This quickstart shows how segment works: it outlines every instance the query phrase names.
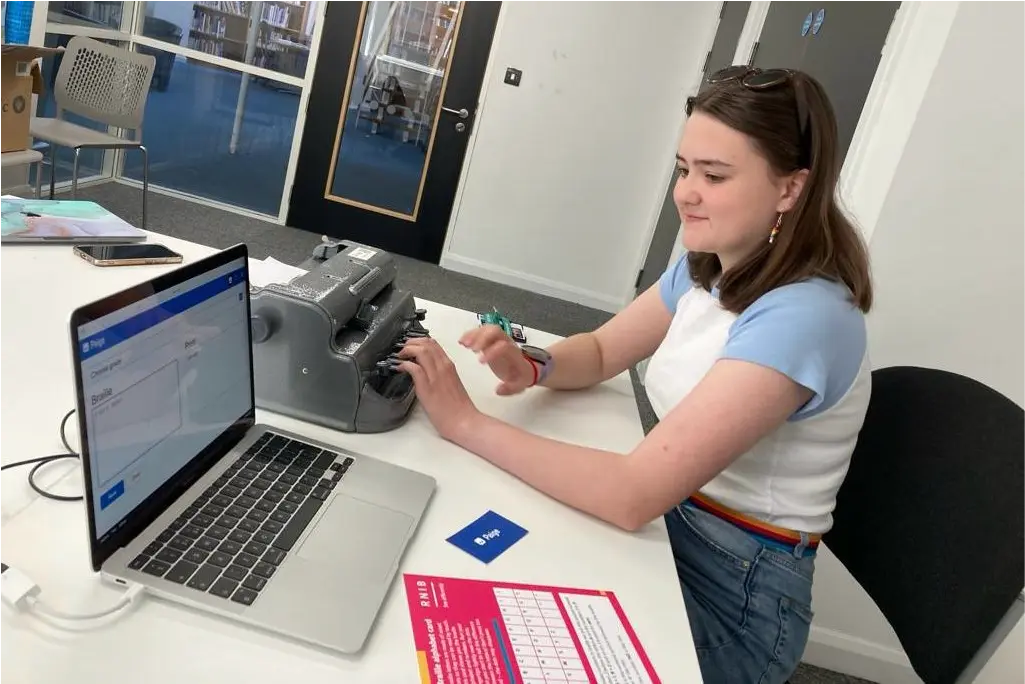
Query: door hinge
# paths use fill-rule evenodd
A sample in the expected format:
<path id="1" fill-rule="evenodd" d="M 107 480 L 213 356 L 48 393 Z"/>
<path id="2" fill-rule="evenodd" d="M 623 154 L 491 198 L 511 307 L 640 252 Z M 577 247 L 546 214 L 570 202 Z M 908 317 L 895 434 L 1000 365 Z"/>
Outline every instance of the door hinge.
<path id="1" fill-rule="evenodd" d="M 634 286 L 635 291 L 639 286 L 640 286 L 644 272 L 642 268 L 638 273 Z"/>
<path id="2" fill-rule="evenodd" d="M 760 46 L 760 41 L 756 41 L 752 47 L 752 48 L 748 63 L 748 66 L 754 66 L 756 55 Z"/>
<path id="3" fill-rule="evenodd" d="M 710 61 L 713 51 L 709 50 L 706 55 L 701 71 L 703 76 L 707 76 L 707 72 L 709 67 Z"/>

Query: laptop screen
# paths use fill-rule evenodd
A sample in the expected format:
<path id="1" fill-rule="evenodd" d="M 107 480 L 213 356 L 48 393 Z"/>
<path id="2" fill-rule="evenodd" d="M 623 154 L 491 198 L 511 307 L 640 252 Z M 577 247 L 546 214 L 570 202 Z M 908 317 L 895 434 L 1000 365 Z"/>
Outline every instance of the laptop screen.
<path id="1" fill-rule="evenodd" d="M 141 299 L 133 298 L 119 309 L 78 326 L 76 360 L 80 366 L 86 434 L 96 539 L 102 538 L 252 408 L 246 271 L 244 258 L 225 263 L 174 286 Z"/>

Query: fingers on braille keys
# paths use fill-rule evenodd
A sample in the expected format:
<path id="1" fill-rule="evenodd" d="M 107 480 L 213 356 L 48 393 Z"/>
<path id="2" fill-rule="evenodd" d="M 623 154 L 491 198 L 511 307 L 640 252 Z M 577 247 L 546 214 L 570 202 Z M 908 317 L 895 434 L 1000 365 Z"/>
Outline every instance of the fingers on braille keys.
<path id="1" fill-rule="evenodd" d="M 381 379 L 375 387 L 381 396 L 389 399 L 403 395 L 407 392 L 409 383 L 408 376 L 400 366 L 403 361 L 395 352 L 377 362 L 376 366 Z"/>
<path id="2" fill-rule="evenodd" d="M 393 352 L 388 355 L 377 362 L 376 366 L 382 373 L 387 374 L 399 371 L 398 367 L 402 362 L 404 360 L 399 357 L 398 352 Z"/>

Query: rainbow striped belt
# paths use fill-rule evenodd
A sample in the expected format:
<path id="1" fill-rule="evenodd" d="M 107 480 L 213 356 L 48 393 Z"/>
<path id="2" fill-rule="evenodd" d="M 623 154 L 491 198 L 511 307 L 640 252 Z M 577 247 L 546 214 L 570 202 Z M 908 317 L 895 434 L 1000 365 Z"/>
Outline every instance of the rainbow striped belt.
<path id="1" fill-rule="evenodd" d="M 755 537 L 766 546 L 797 555 L 798 547 L 802 549 L 801 557 L 811 556 L 815 553 L 821 540 L 821 535 L 804 533 L 773 525 L 729 508 L 710 498 L 699 493 L 695 493 L 686 502 L 694 507 L 720 518 L 730 523 Z"/>

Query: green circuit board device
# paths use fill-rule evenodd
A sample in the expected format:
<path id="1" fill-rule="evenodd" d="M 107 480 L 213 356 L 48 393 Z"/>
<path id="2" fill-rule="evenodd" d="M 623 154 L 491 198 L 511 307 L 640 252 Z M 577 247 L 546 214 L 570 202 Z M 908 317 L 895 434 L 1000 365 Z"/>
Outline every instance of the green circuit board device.
<path id="1" fill-rule="evenodd" d="M 526 337 L 524 333 L 522 325 L 512 322 L 493 307 L 492 311 L 476 314 L 480 325 L 495 325 L 501 328 L 517 343 L 522 344 L 526 342 Z"/>

